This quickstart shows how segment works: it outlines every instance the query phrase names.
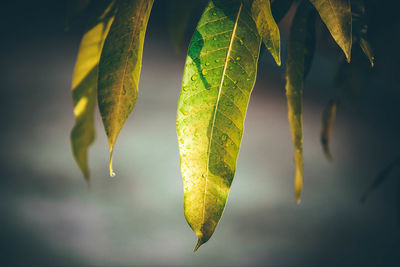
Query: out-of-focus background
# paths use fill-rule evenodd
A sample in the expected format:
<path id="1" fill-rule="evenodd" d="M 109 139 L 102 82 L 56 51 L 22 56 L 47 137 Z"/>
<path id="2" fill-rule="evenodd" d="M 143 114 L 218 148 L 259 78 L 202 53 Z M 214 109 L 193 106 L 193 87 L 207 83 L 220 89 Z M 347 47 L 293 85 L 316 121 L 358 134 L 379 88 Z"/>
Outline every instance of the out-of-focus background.
<path id="1" fill-rule="evenodd" d="M 129 118 L 116 144 L 114 162 L 117 174 L 115 178 L 108 177 L 108 148 L 100 118 L 97 116 L 97 139 L 90 151 L 90 162 L 92 183 L 89 192 L 71 154 L 69 134 L 74 122 L 70 89 L 73 69 L 84 24 L 74 23 L 69 31 L 65 31 L 66 1 L 9 1 L 2 7 L 0 53 L 1 100 L 0 163 L 0 266 L 60 266 L 166 266 L 245 266 L 399 266 L 400 228 L 399 220 L 400 172 L 396 169 L 362 204 L 360 199 L 376 176 L 400 154 L 399 99 L 399 70 L 395 53 L 399 38 L 392 7 L 388 9 L 389 14 L 380 21 L 387 26 L 371 28 L 377 38 L 376 66 L 362 91 L 339 107 L 334 127 L 331 146 L 334 159 L 331 163 L 324 157 L 319 141 L 322 111 L 328 100 L 339 93 L 332 83 L 338 64 L 337 56 L 330 55 L 327 50 L 336 48 L 333 44 L 320 43 L 304 92 L 304 190 L 301 205 L 294 205 L 292 147 L 287 115 L 284 87 L 284 67 L 276 67 L 268 53 L 263 49 L 256 84 L 250 101 L 237 170 L 223 218 L 211 240 L 196 252 L 192 252 L 196 239 L 184 218 L 182 206 L 183 194 L 175 129 L 176 111 L 186 52 L 176 53 L 168 35 L 167 17 L 168 1 L 155 0 L 145 43 L 139 97 L 135 110 Z M 284 58 L 291 12 L 281 23 Z M 192 18 L 192 25 L 201 13 L 200 8 Z"/>

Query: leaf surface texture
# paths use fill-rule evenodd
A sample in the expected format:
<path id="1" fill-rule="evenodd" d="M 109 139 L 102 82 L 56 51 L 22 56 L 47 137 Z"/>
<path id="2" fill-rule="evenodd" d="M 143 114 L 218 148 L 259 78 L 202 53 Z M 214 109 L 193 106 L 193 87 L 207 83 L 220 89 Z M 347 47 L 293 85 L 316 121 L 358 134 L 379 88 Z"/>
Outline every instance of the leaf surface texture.
<path id="1" fill-rule="evenodd" d="M 95 139 L 94 118 L 94 111 L 96 103 L 98 66 L 103 45 L 108 32 L 114 18 L 114 6 L 113 2 L 107 1 L 102 1 L 97 11 L 94 19 L 90 24 L 81 41 L 78 55 L 74 71 L 72 86 L 72 91 L 74 106 L 75 123 L 70 136 L 72 151 L 75 159 L 83 174 L 86 181 L 89 182 L 88 151 L 89 147 Z"/>
<path id="2" fill-rule="evenodd" d="M 154 1 L 152 0 L 124 0 L 119 2 L 118 10 L 108 36 L 105 42 L 99 65 L 98 96 L 98 101 L 99 107 L 110 148 L 110 175 L 114 176 L 112 165 L 113 148 L 117 138 L 127 118 L 133 109 L 138 95 L 138 86 L 141 67 L 144 38 L 151 9 Z"/>
<path id="3" fill-rule="evenodd" d="M 186 60 L 181 92 L 178 105 L 177 120 L 177 133 L 179 145 L 181 170 L 184 186 L 184 213 L 189 224 L 198 237 L 198 242 L 194 250 L 210 239 L 222 215 L 236 168 L 236 162 L 243 133 L 244 121 L 250 96 L 255 80 L 261 41 L 250 12 L 250 8 L 245 1 L 210 0 L 198 24 L 190 45 L 188 55 Z"/>
<path id="4" fill-rule="evenodd" d="M 302 106 L 303 84 L 305 77 L 310 69 L 314 46 L 313 40 L 315 40 L 315 16 L 312 7 L 307 1 L 303 1 L 298 7 L 292 24 L 288 49 L 288 56 L 286 74 L 286 93 L 288 105 L 288 114 L 294 148 L 294 159 L 296 168 L 295 175 L 295 198 L 297 203 L 299 203 L 303 185 L 303 142 L 302 119 Z"/>
<path id="5" fill-rule="evenodd" d="M 272 15 L 271 11 L 271 7 L 270 0 L 253 0 L 251 10 L 252 15 L 257 27 L 259 35 L 261 36 L 264 43 L 266 47 L 269 51 L 275 60 L 278 66 L 282 65 L 281 64 L 280 49 L 280 34 L 279 29 Z"/>
<path id="6" fill-rule="evenodd" d="M 338 45 L 344 52 L 348 62 L 350 62 L 351 55 L 352 37 L 352 16 L 351 11 L 350 0 L 309 0 L 314 6 L 317 10 L 322 20 L 325 24 Z"/>

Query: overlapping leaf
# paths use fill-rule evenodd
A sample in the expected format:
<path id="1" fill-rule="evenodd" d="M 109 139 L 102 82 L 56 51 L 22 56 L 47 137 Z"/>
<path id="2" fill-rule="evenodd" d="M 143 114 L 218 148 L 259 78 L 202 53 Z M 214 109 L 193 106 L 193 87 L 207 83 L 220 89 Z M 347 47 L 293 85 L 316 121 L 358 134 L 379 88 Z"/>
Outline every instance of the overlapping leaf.
<path id="1" fill-rule="evenodd" d="M 71 145 L 74 157 L 84 176 L 87 182 L 89 181 L 88 152 L 89 145 L 94 141 L 95 136 L 94 123 L 94 110 L 96 105 L 98 64 L 104 42 L 114 17 L 114 6 L 113 2 L 107 1 L 103 1 L 95 15 L 95 19 L 89 26 L 83 37 L 80 45 L 78 57 L 75 66 L 72 87 L 72 91 L 74 106 L 75 124 L 71 132 Z"/>
<path id="2" fill-rule="evenodd" d="M 314 49 L 315 33 L 315 16 L 312 7 L 307 1 L 303 1 L 298 7 L 292 24 L 288 49 L 288 55 L 286 75 L 286 93 L 288 104 L 288 114 L 294 148 L 294 159 L 296 167 L 295 180 L 295 194 L 296 202 L 299 203 L 303 185 L 303 143 L 302 120 L 302 104 L 303 82 L 311 65 L 311 61 Z"/>
<path id="3" fill-rule="evenodd" d="M 169 32 L 174 46 L 176 51 L 181 52 L 183 44 L 185 35 L 191 16 L 193 16 L 193 12 L 197 6 L 198 7 L 201 2 L 204 2 L 204 0 L 192 0 L 188 1 L 176 0 L 170 1 L 169 15 L 168 13 Z"/>
<path id="4" fill-rule="evenodd" d="M 350 62 L 351 55 L 352 37 L 352 16 L 351 11 L 350 0 L 309 0 L 314 6 L 317 10 L 322 20 L 325 24 L 338 45 L 344 52 L 348 62 Z"/>
<path id="5" fill-rule="evenodd" d="M 354 41 L 358 41 L 362 50 L 367 57 L 372 68 L 374 65 L 374 60 L 375 60 L 373 51 L 367 39 L 367 33 L 368 29 L 367 20 L 365 12 L 365 5 L 364 0 L 353 0 L 351 2 L 353 26 L 353 37 Z"/>
<path id="6" fill-rule="evenodd" d="M 266 47 L 269 51 L 275 60 L 278 66 L 282 65 L 281 64 L 280 51 L 280 36 L 279 29 L 272 15 L 271 10 L 270 0 L 253 0 L 251 8 L 251 13 L 256 25 L 258 32 L 262 39 Z"/>
<path id="7" fill-rule="evenodd" d="M 249 99 L 255 80 L 261 40 L 250 14 L 250 6 L 240 1 L 216 0 L 211 0 L 207 6 L 199 22 L 195 33 L 191 41 L 186 61 L 181 94 L 179 100 L 177 116 L 177 132 L 179 144 L 181 167 L 184 185 L 184 208 L 185 216 L 189 224 L 198 237 L 198 242 L 195 249 L 210 239 L 222 215 L 236 168 L 236 162 L 242 138 L 245 116 Z"/>
<path id="8" fill-rule="evenodd" d="M 108 36 L 105 42 L 99 65 L 98 96 L 99 107 L 110 148 L 110 175 L 115 176 L 112 167 L 112 159 L 114 144 L 128 116 L 132 111 L 137 99 L 139 79 L 141 67 L 142 55 L 144 39 L 148 20 L 153 3 L 153 0 L 125 0 L 120 2 L 118 10 Z"/>
<path id="9" fill-rule="evenodd" d="M 278 23 L 282 20 L 289 10 L 293 2 L 293 0 L 271 0 L 271 8 L 272 14 L 275 19 L 276 22 Z"/>

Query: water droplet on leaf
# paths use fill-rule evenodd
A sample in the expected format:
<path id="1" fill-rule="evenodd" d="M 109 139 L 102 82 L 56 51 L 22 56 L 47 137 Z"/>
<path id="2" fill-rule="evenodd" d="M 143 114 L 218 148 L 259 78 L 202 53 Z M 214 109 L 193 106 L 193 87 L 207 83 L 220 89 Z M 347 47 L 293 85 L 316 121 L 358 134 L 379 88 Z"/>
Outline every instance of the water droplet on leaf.
<path id="1" fill-rule="evenodd" d="M 207 74 L 207 70 L 203 69 L 202 72 L 203 75 L 206 75 Z"/>
<path id="2" fill-rule="evenodd" d="M 195 81 L 197 79 L 196 75 L 193 75 L 191 78 L 192 81 Z"/>
<path id="3" fill-rule="evenodd" d="M 110 177 L 115 177 L 116 175 L 117 174 L 113 171 L 110 175 Z"/>

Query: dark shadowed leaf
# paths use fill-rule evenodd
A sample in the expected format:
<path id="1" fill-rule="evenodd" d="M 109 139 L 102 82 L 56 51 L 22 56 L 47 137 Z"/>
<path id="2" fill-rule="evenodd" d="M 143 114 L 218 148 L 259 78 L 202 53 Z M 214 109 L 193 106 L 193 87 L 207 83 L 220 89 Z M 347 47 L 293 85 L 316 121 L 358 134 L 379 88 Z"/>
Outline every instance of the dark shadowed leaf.
<path id="1" fill-rule="evenodd" d="M 346 56 L 348 62 L 350 62 L 351 55 L 352 37 L 352 16 L 351 11 L 350 0 L 310 0 L 317 10 L 322 20 L 325 24 L 338 45 L 342 49 Z"/>
<path id="2" fill-rule="evenodd" d="M 303 83 L 311 64 L 311 59 L 313 54 L 314 46 L 312 40 L 315 40 L 315 13 L 312 7 L 307 1 L 303 1 L 298 7 L 294 18 L 292 24 L 288 49 L 288 56 L 286 74 L 286 93 L 288 105 L 288 114 L 294 148 L 294 159 L 296 167 L 295 182 L 295 198 L 297 203 L 299 203 L 303 185 L 303 153 L 302 112 L 302 105 Z"/>
<path id="3" fill-rule="evenodd" d="M 371 67 L 375 66 L 374 65 L 374 54 L 372 49 L 367 39 L 368 26 L 367 23 L 367 18 L 365 10 L 365 5 L 364 0 L 352 0 L 351 2 L 353 29 L 353 42 L 359 42 L 361 48 L 364 53 L 367 57 L 370 62 Z"/>
<path id="4" fill-rule="evenodd" d="M 168 26 L 169 33 L 175 49 L 178 53 L 182 50 L 184 41 L 185 34 L 187 30 L 190 19 L 193 14 L 194 9 L 198 7 L 205 0 L 193 0 L 189 1 L 183 0 L 171 0 L 170 3 L 168 15 Z"/>
<path id="5" fill-rule="evenodd" d="M 278 66 L 282 65 L 281 64 L 280 49 L 280 36 L 279 29 L 272 15 L 271 11 L 270 0 L 253 0 L 251 8 L 251 13 L 254 20 L 256 24 L 258 32 L 262 39 L 266 47 L 269 51 L 275 60 Z"/>
<path id="6" fill-rule="evenodd" d="M 180 159 L 180 164 L 184 185 L 184 208 L 185 216 L 189 224 L 198 237 L 198 242 L 194 250 L 210 239 L 222 215 L 236 168 L 236 162 L 243 133 L 244 121 L 251 92 L 255 83 L 257 64 L 260 49 L 261 39 L 250 13 L 250 8 L 245 1 L 211 0 L 207 6 L 198 24 L 194 35 L 191 41 L 185 67 L 177 115 L 177 134 L 179 143 Z"/>
<path id="7" fill-rule="evenodd" d="M 335 99 L 331 99 L 325 108 L 322 115 L 322 126 L 320 139 L 323 149 L 325 155 L 329 160 L 333 160 L 330 150 L 329 146 L 330 138 L 335 118 L 336 114 L 337 105 L 337 101 Z"/>
<path id="8" fill-rule="evenodd" d="M 374 62 L 375 58 L 373 52 L 373 51 L 368 41 L 362 37 L 361 36 L 360 42 L 359 40 L 360 44 L 362 50 L 369 60 L 371 67 L 374 67 Z"/>
<path id="9" fill-rule="evenodd" d="M 274 17 L 276 22 L 279 23 L 287 13 L 289 10 L 293 2 L 293 0 L 271 0 L 271 8 L 273 17 Z"/>
<path id="10" fill-rule="evenodd" d="M 88 7 L 91 1 L 89 0 L 69 0 L 67 3 L 66 25 L 65 28 L 67 31 L 70 28 L 72 23 L 75 19 L 78 16 Z M 110 0 L 109 3 L 111 2 Z"/>
<path id="11" fill-rule="evenodd" d="M 400 156 L 399 156 L 378 174 L 374 180 L 370 185 L 361 198 L 361 202 L 365 202 L 366 200 L 372 192 L 376 190 L 389 176 L 396 167 L 400 166 Z"/>
<path id="12" fill-rule="evenodd" d="M 98 92 L 98 99 L 99 107 L 110 148 L 110 175 L 115 176 L 112 167 L 112 159 L 114 144 L 127 118 L 133 109 L 137 99 L 139 79 L 142 59 L 143 46 L 147 24 L 153 3 L 153 0 L 125 0 L 119 2 L 118 10 L 104 45 L 99 65 Z"/>
<path id="13" fill-rule="evenodd" d="M 114 18 L 114 5 L 108 1 L 103 1 L 99 5 L 99 9 L 96 13 L 94 21 L 91 22 L 82 39 L 79 50 L 78 56 L 75 67 L 72 85 L 72 91 L 74 106 L 75 124 L 70 134 L 71 145 L 74 157 L 84 176 L 89 183 L 88 149 L 95 137 L 94 122 L 94 111 L 96 103 L 98 65 L 104 41 Z"/>

